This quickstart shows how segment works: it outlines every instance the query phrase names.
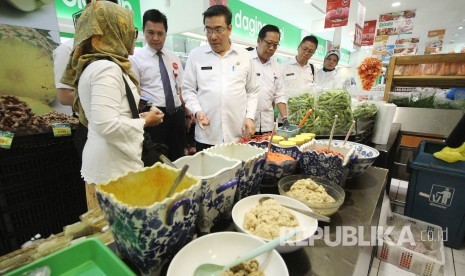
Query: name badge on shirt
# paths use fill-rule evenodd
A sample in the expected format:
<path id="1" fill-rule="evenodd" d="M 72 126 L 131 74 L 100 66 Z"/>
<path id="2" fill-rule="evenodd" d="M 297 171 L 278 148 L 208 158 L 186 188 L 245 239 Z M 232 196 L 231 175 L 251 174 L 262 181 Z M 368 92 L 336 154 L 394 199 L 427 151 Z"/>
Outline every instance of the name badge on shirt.
<path id="1" fill-rule="evenodd" d="M 286 74 L 286 76 L 293 76 L 295 74 L 293 73 L 290 73 Z"/>
<path id="2" fill-rule="evenodd" d="M 201 67 L 201 70 L 212 70 L 212 66 L 208 66 L 206 67 Z"/>

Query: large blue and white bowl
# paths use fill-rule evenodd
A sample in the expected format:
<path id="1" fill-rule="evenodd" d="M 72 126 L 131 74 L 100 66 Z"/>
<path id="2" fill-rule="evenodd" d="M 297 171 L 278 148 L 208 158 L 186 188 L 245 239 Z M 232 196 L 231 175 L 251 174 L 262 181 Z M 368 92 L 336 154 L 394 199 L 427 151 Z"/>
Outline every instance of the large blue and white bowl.
<path id="1" fill-rule="evenodd" d="M 266 150 L 248 144 L 229 143 L 223 144 L 212 147 L 205 150 L 207 152 L 224 156 L 228 158 L 239 160 L 242 162 L 242 168 L 240 169 L 238 178 L 239 182 L 236 194 L 236 201 L 248 196 L 258 194 L 263 177 L 264 172 L 265 158 Z"/>
<path id="2" fill-rule="evenodd" d="M 121 255 L 139 269 L 142 275 L 159 275 L 164 265 L 170 261 L 180 249 L 193 239 L 202 194 L 200 179 L 187 173 L 171 197 L 166 196 L 180 170 L 174 169 L 163 164 L 157 162 L 154 166 L 145 168 L 139 171 L 131 172 L 117 179 L 96 186 L 97 198 L 114 236 L 117 248 Z"/>
<path id="3" fill-rule="evenodd" d="M 273 143 L 270 148 L 270 152 L 284 154 L 290 156 L 294 158 L 294 160 L 288 160 L 277 163 L 272 161 L 266 160 L 264 170 L 263 182 L 269 183 L 273 183 L 277 185 L 278 181 L 283 177 L 294 174 L 297 168 L 298 162 L 300 158 L 301 154 L 300 150 L 297 146 L 287 147 L 281 147 Z M 265 149 L 269 146 L 267 141 L 262 142 L 249 142 L 249 144 Z"/>
<path id="4" fill-rule="evenodd" d="M 320 151 L 328 148 L 328 144 L 320 140 L 313 140 L 300 146 L 302 156 L 299 162 L 300 170 L 302 174 L 319 177 L 323 177 L 338 184 L 343 187 L 349 171 L 349 165 L 350 161 L 353 157 L 355 149 L 347 145 L 343 146 L 333 144 L 330 148 L 331 150 L 342 154 L 343 157 L 333 154 L 323 153 Z"/>
<path id="5" fill-rule="evenodd" d="M 348 177 L 352 177 L 360 175 L 364 173 L 374 162 L 379 155 L 379 151 L 369 146 L 355 142 L 347 141 L 345 144 L 355 149 L 354 155 L 349 162 L 349 172 Z M 332 140 L 332 144 L 338 146 L 343 144 L 343 140 Z M 317 140 L 320 141 L 326 141 L 327 144 L 327 140 Z"/>
<path id="6" fill-rule="evenodd" d="M 221 220 L 230 218 L 237 188 L 239 171 L 242 166 L 241 161 L 232 159 L 218 155 L 214 155 L 205 151 L 201 151 L 192 156 L 185 156 L 180 158 L 173 162 L 179 169 L 188 164 L 189 168 L 187 172 L 201 179 L 202 183 L 202 201 L 198 218 L 198 227 L 201 233 L 209 233 L 211 227 Z"/>

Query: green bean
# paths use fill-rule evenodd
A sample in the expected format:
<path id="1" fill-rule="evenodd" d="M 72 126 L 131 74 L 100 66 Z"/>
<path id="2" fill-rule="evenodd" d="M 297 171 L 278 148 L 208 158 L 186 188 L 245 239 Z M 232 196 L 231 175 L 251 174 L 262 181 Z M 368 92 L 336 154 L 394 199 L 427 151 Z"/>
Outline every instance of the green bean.
<path id="1" fill-rule="evenodd" d="M 348 92 L 344 90 L 328 90 L 321 93 L 318 97 L 316 103 L 316 114 L 319 118 L 316 126 L 318 130 L 316 134 L 325 135 L 329 135 L 330 130 L 331 130 L 335 115 L 338 115 L 338 121 L 337 121 L 334 134 L 338 135 L 342 135 L 346 134 L 352 123 L 353 119 L 352 111 L 350 107 L 351 103 L 350 96 Z"/>
<path id="2" fill-rule="evenodd" d="M 353 111 L 353 115 L 355 119 L 362 118 L 366 118 L 375 116 L 377 112 L 377 108 L 375 104 L 374 103 L 364 102 L 360 104 L 359 104 L 355 107 Z"/>

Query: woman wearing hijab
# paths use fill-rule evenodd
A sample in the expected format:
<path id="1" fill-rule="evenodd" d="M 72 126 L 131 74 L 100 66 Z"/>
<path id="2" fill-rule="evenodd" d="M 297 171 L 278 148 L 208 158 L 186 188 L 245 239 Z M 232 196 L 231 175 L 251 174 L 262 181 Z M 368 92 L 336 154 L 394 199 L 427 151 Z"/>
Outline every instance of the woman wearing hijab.
<path id="1" fill-rule="evenodd" d="M 75 37 L 75 44 L 66 70 L 61 82 L 76 88 L 77 101 L 79 112 L 87 118 L 89 131 L 88 138 L 83 151 L 81 173 L 86 183 L 99 184 L 107 182 L 131 171 L 142 169 L 143 165 L 141 158 L 144 126 L 154 126 L 161 123 L 163 114 L 156 111 L 141 113 L 139 119 L 133 119 L 126 93 L 124 78 L 128 83 L 137 105 L 140 97 L 138 92 L 137 83 L 130 69 L 131 64 L 127 56 L 133 53 L 138 31 L 134 28 L 132 11 L 123 8 L 116 4 L 106 1 L 93 1 L 84 10 L 77 23 Z M 93 186 L 86 185 L 89 209 L 97 206 L 95 199 L 95 191 Z"/>
<path id="2" fill-rule="evenodd" d="M 340 58 L 340 54 L 338 50 L 329 50 L 326 54 L 324 61 L 323 68 L 317 71 L 316 78 L 316 82 L 320 87 L 327 88 L 342 88 L 342 84 L 336 68 L 338 64 Z"/>

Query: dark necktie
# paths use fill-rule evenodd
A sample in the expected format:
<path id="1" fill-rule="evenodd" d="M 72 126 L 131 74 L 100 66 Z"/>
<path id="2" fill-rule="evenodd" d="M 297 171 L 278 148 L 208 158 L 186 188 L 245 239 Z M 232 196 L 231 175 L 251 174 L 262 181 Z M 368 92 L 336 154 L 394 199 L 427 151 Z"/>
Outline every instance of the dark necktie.
<path id="1" fill-rule="evenodd" d="M 173 94 L 171 88 L 169 76 L 166 68 L 162 58 L 162 53 L 163 52 L 159 51 L 155 54 L 157 54 L 159 58 L 159 67 L 165 95 L 166 109 L 167 113 L 170 115 L 174 114 L 175 110 L 175 106 Z"/>

